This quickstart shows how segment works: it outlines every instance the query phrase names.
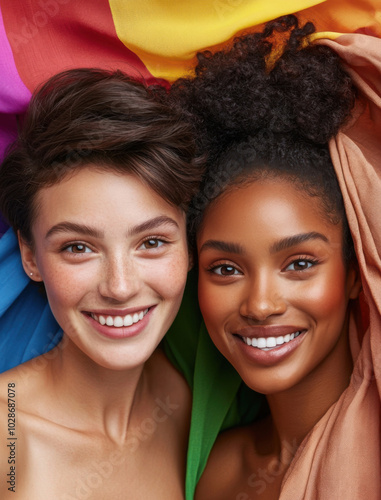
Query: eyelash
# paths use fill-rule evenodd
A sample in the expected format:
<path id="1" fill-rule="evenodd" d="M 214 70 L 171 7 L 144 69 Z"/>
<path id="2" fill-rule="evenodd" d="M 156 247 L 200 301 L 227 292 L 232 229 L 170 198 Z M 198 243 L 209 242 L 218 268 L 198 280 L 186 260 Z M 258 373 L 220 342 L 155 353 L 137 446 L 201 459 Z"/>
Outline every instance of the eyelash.
<path id="1" fill-rule="evenodd" d="M 220 276 L 227 277 L 236 276 L 242 274 L 237 268 L 237 267 L 228 263 L 221 263 L 216 265 L 214 264 L 207 268 L 207 271 L 212 274 Z M 217 273 L 216 271 L 217 269 L 221 269 L 223 268 L 230 268 L 237 272 L 238 273 L 231 274 L 227 274 L 225 275 L 221 273 Z"/>
<path id="2" fill-rule="evenodd" d="M 93 251 L 87 244 L 80 242 L 71 242 L 64 245 L 60 250 L 62 252 L 67 252 L 73 255 L 80 255 L 92 253 Z M 141 248 L 145 243 L 150 241 L 154 241 L 159 244 L 150 248 L 143 248 L 145 250 L 154 250 L 160 248 L 165 244 L 169 244 L 169 241 L 165 240 L 161 237 L 154 236 L 150 236 L 145 238 L 138 248 Z M 70 250 L 71 247 L 77 247 L 82 246 L 89 251 L 79 252 L 75 252 Z"/>
<path id="3" fill-rule="evenodd" d="M 153 250 L 157 249 L 161 247 L 165 244 L 169 244 L 170 242 L 162 237 L 154 236 L 150 236 L 146 238 L 145 238 L 139 246 L 140 249 L 145 243 L 152 241 L 152 240 L 162 244 L 157 246 L 149 248 L 144 248 L 147 250 Z"/>
<path id="4" fill-rule="evenodd" d="M 67 252 L 71 254 L 78 255 L 79 255 L 87 253 L 92 253 L 93 251 L 87 244 L 80 242 L 73 242 L 66 244 L 62 247 L 60 251 L 63 252 Z M 90 252 L 84 251 L 86 252 L 75 252 L 68 250 L 72 247 L 76 247 L 75 246 L 80 247 L 78 246 L 82 246 L 86 249 L 90 250 Z"/>
<path id="5" fill-rule="evenodd" d="M 302 257 L 302 256 L 292 260 L 285 268 L 285 272 L 292 265 L 299 262 L 304 262 L 308 264 L 312 264 L 310 266 L 304 269 L 298 269 L 300 270 L 294 269 L 288 271 L 294 272 L 298 272 L 298 273 L 309 270 L 310 269 L 316 265 L 319 264 L 319 260 L 309 257 Z"/>
<path id="6" fill-rule="evenodd" d="M 291 272 L 301 273 L 302 272 L 307 271 L 319 263 L 320 260 L 308 257 L 299 257 L 294 259 L 284 268 L 284 272 L 288 271 Z M 219 276 L 226 277 L 236 276 L 242 274 L 237 267 L 228 263 L 221 263 L 216 265 L 214 264 L 207 268 L 207 271 L 212 274 Z M 287 269 L 292 265 L 297 263 L 304 262 L 311 265 L 304 269 Z M 233 270 L 233 274 L 223 274 L 216 271 L 221 269 L 225 267 L 226 268 L 230 268 Z"/>

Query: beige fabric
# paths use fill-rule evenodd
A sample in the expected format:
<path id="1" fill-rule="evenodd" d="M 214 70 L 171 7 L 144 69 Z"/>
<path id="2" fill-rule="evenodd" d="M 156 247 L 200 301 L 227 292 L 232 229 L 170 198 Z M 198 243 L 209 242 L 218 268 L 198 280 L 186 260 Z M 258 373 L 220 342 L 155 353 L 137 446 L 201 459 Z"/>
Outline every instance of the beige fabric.
<path id="1" fill-rule="evenodd" d="M 359 34 L 342 35 L 335 40 L 320 40 L 319 42 L 330 46 L 346 61 L 352 76 L 360 91 L 360 98 L 352 121 L 330 144 L 331 154 L 343 194 L 348 218 L 360 266 L 365 300 L 370 310 L 358 303 L 353 305 L 351 313 L 350 336 L 352 352 L 355 364 L 350 386 L 317 424 L 301 445 L 283 482 L 280 500 L 381 500 L 381 439 L 380 435 L 381 353 L 381 128 L 381 39 Z M 361 322 L 360 308 L 363 313 Z"/>

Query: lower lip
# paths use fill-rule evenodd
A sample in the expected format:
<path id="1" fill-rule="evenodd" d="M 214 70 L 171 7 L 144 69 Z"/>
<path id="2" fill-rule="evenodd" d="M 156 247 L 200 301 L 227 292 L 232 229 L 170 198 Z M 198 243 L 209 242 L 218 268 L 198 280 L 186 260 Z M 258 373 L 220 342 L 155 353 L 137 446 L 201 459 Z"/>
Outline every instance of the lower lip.
<path id="1" fill-rule="evenodd" d="M 106 325 L 102 325 L 91 317 L 90 315 L 84 314 L 87 319 L 95 330 L 103 336 L 112 339 L 121 339 L 134 337 L 139 335 L 147 326 L 150 320 L 150 317 L 155 307 L 151 307 L 145 315 L 143 319 L 134 324 L 130 326 L 122 327 L 111 327 Z"/>
<path id="2" fill-rule="evenodd" d="M 289 342 L 265 351 L 261 349 L 247 345 L 241 338 L 235 337 L 234 338 L 239 347 L 250 360 L 264 366 L 271 366 L 282 361 L 292 354 L 304 340 L 306 333 L 305 331 Z"/>

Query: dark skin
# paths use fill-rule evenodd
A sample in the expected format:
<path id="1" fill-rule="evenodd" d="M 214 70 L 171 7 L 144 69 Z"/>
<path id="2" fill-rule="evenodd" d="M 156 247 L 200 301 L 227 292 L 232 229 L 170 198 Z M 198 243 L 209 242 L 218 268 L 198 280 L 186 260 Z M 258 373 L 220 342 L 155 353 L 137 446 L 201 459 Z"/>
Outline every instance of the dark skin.
<path id="1" fill-rule="evenodd" d="M 318 200 L 302 195 L 289 181 L 273 179 L 237 187 L 226 192 L 207 210 L 198 237 L 199 265 L 199 294 L 200 306 L 211 338 L 222 353 L 233 365 L 249 387 L 266 395 L 271 416 L 249 426 L 225 432 L 218 438 L 196 492 L 196 499 L 221 500 L 278 499 L 283 478 L 302 441 L 347 387 L 352 369 L 352 362 L 348 339 L 347 311 L 349 300 L 357 297 L 361 286 L 356 265 L 343 263 L 343 234 L 341 224 L 333 225 L 322 213 Z"/>

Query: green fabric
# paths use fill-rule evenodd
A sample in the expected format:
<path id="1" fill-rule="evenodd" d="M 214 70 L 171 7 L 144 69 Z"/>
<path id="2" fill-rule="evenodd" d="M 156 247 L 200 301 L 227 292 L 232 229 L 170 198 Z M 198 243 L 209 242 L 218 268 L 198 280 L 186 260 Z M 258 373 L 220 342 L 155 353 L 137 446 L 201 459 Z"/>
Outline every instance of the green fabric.
<path id="1" fill-rule="evenodd" d="M 165 336 L 163 346 L 168 357 L 175 367 L 182 372 L 192 390 L 194 381 L 193 382 L 198 344 L 199 330 L 202 323 L 202 316 L 198 306 L 197 293 L 197 274 L 192 270 L 188 275 L 186 288 L 180 310 L 171 327 Z"/>
<path id="2" fill-rule="evenodd" d="M 197 304 L 197 278 L 194 271 L 189 273 L 187 286 L 180 311 L 167 335 L 164 347 L 169 358 L 173 363 L 184 375 L 192 389 L 193 395 L 192 415 L 188 451 L 186 486 L 186 500 L 192 500 L 197 483 L 205 467 L 210 451 L 219 432 L 224 429 L 253 421 L 262 407 L 263 397 L 248 389 L 242 382 L 238 374 L 214 346 L 208 335 Z"/>

